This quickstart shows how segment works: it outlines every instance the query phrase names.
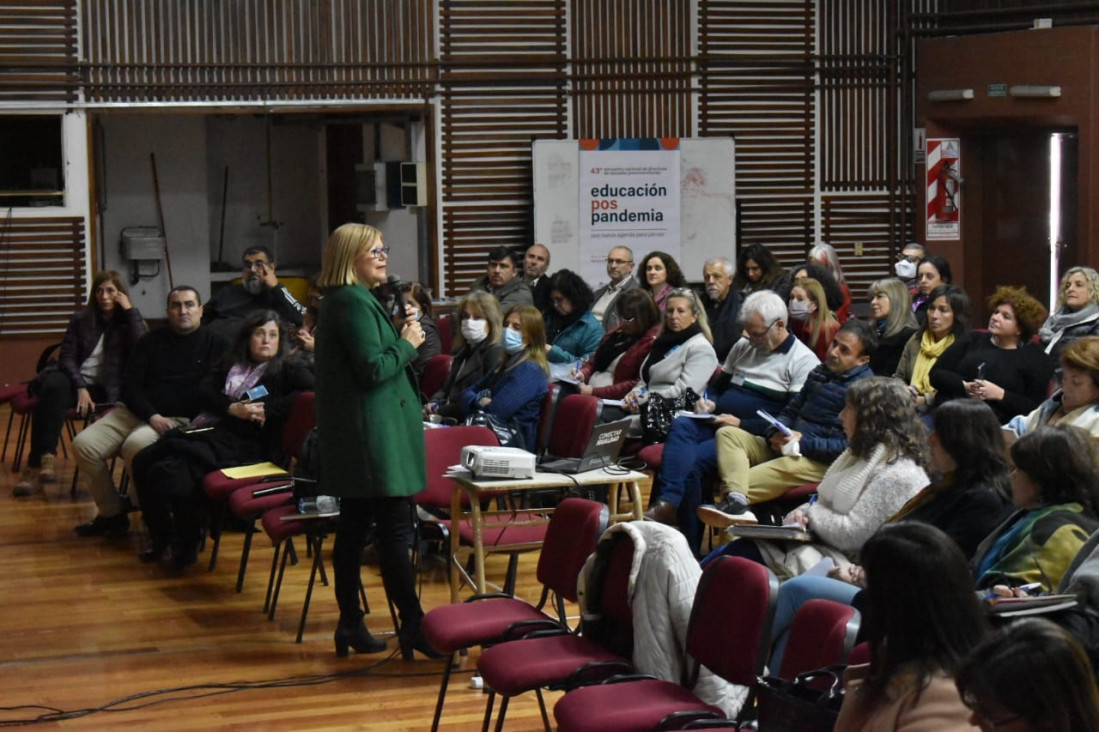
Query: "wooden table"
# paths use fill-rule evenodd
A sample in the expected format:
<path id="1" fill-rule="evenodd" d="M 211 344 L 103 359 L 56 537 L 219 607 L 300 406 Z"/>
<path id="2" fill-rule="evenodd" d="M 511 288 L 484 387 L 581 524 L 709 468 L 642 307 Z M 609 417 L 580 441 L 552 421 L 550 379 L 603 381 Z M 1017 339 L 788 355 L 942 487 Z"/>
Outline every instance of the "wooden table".
<path id="1" fill-rule="evenodd" d="M 486 513 L 481 510 L 480 504 L 486 493 L 525 491 L 582 486 L 609 485 L 608 500 L 611 523 L 643 519 L 643 513 L 639 481 L 648 481 L 648 475 L 637 471 L 607 472 L 600 468 L 581 473 L 568 475 L 537 471 L 532 479 L 488 479 L 476 480 L 471 477 L 452 476 L 454 487 L 451 506 L 450 559 L 450 580 L 451 602 L 458 602 L 459 582 L 462 571 L 459 558 L 460 540 L 459 521 L 470 519 L 473 535 L 474 574 L 472 579 L 477 593 L 486 593 L 483 534 Z M 545 514 L 552 513 L 552 509 L 533 509 L 507 513 L 522 514 L 527 516 L 508 523 L 512 525 L 546 523 Z M 629 512 L 620 512 L 618 505 L 618 494 L 623 487 L 628 491 L 632 507 Z M 527 544 L 508 545 L 517 550 L 538 548 L 540 541 Z M 469 498 L 469 511 L 463 510 L 462 502 L 463 495 Z"/>

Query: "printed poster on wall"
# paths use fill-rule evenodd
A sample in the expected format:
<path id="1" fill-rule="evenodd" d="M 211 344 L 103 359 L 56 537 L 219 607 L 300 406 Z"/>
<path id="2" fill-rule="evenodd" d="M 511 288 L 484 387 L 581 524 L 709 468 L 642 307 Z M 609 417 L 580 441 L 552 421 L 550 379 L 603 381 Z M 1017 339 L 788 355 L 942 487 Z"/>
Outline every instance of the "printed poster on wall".
<path id="1" fill-rule="evenodd" d="M 581 275 L 587 281 L 598 282 L 606 280 L 605 260 L 608 252 L 616 246 L 626 246 L 633 250 L 636 264 L 635 276 L 643 276 L 641 257 L 653 250 L 665 251 L 678 261 L 680 254 L 680 159 L 679 138 L 624 138 L 620 139 L 580 139 L 579 181 L 579 200 Z"/>
<path id="2" fill-rule="evenodd" d="M 927 173 L 927 207 L 926 240 L 960 240 L 960 208 L 961 204 L 960 187 L 960 142 L 958 138 L 927 139 L 926 167 Z"/>

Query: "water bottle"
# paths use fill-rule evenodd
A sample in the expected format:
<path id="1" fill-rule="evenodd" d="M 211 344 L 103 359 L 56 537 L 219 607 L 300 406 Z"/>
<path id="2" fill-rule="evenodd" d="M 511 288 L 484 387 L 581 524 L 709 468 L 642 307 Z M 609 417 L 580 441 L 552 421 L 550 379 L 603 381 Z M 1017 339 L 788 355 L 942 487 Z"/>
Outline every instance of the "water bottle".
<path id="1" fill-rule="evenodd" d="M 334 513 L 339 511 L 339 498 L 325 495 L 299 498 L 298 507 L 300 513 Z"/>

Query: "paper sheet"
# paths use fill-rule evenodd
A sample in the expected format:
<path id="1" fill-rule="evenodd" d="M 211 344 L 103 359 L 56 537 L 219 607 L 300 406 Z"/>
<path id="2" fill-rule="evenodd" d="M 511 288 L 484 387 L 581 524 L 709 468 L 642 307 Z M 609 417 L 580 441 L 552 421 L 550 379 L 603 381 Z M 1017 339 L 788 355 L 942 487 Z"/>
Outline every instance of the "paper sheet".
<path id="1" fill-rule="evenodd" d="M 275 475 L 289 475 L 285 470 L 276 464 L 271 462 L 265 462 L 224 469 L 220 470 L 227 478 L 234 479 L 257 478 Z"/>

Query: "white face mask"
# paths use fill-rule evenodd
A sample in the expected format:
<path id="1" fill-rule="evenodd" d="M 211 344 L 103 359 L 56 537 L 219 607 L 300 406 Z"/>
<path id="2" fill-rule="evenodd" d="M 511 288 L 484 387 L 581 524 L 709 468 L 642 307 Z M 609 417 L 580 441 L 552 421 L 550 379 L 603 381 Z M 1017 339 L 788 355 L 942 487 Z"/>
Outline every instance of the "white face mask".
<path id="1" fill-rule="evenodd" d="M 475 319 L 472 318 L 461 321 L 460 327 L 463 338 L 468 342 L 475 344 L 482 342 L 487 336 L 487 321 L 484 319 Z"/>
<path id="2" fill-rule="evenodd" d="M 811 313 L 811 307 L 809 301 L 797 300 L 792 300 L 789 304 L 788 311 L 791 319 L 798 320 L 803 320 L 809 317 Z"/>
<path id="3" fill-rule="evenodd" d="M 907 260 L 902 260 L 895 263 L 894 267 L 897 277 L 903 280 L 911 280 L 915 278 L 917 273 L 917 264 Z"/>

